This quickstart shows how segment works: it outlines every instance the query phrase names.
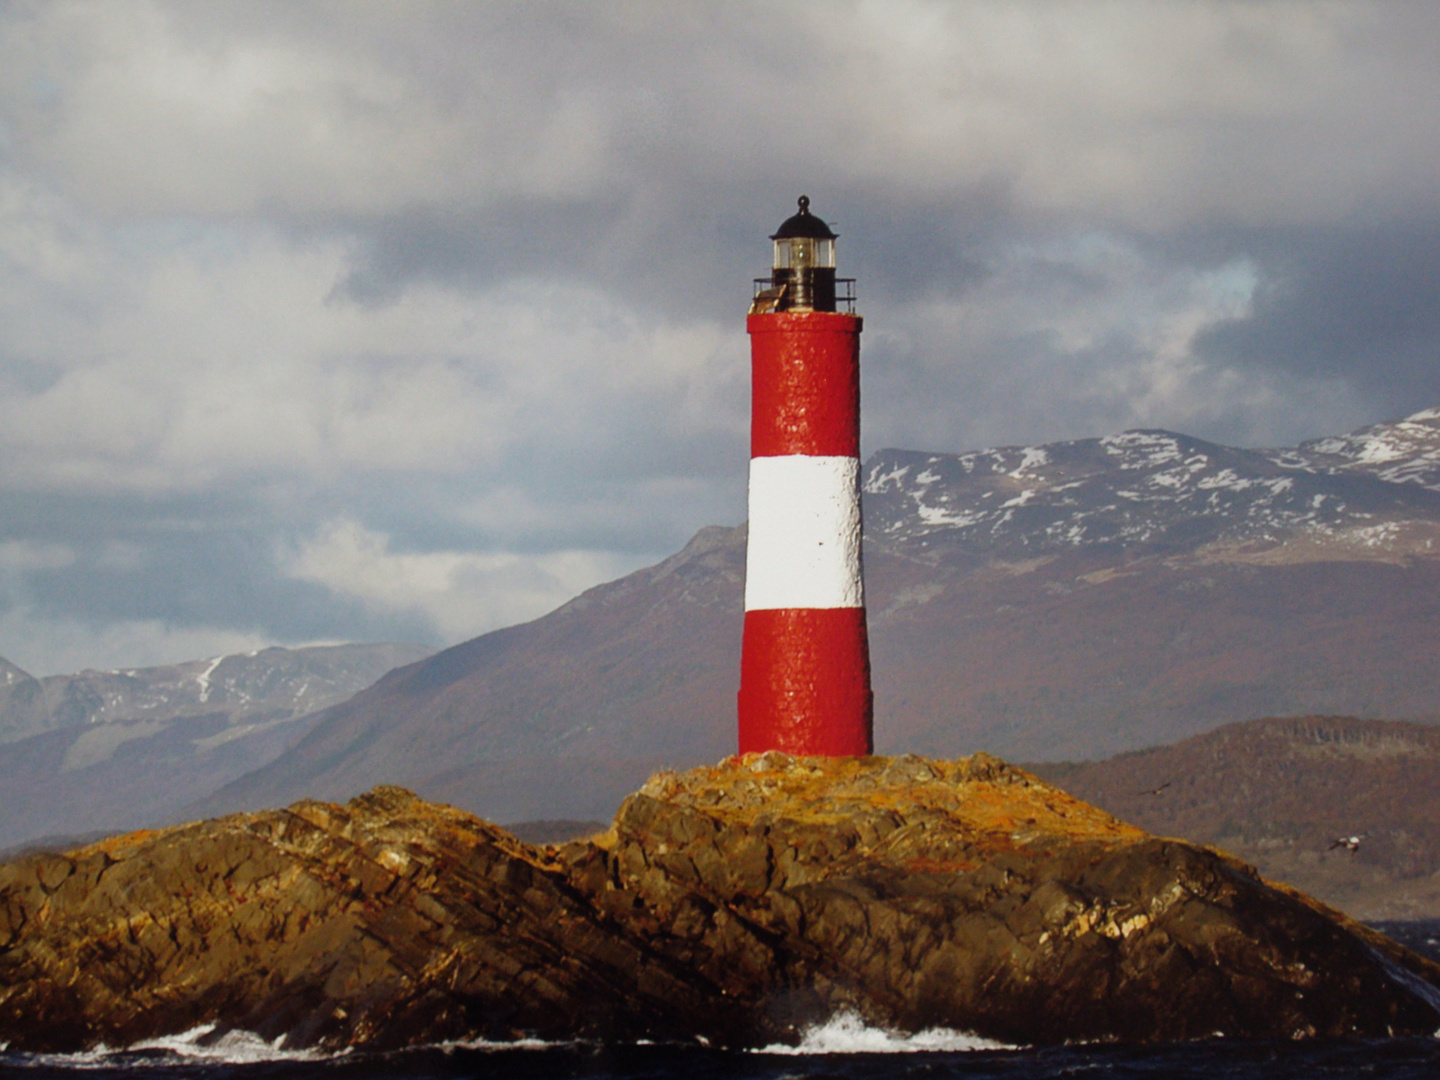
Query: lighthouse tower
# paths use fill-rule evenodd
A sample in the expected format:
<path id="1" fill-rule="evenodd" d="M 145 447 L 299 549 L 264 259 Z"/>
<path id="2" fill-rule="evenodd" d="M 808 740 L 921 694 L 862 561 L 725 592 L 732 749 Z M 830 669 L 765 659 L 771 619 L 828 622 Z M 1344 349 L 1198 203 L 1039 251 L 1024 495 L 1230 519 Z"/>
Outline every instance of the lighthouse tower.
<path id="1" fill-rule="evenodd" d="M 773 236 L 773 273 L 755 297 L 746 325 L 752 341 L 752 445 L 749 484 L 749 525 L 739 712 L 739 752 L 777 750 L 796 755 L 862 756 L 872 752 L 872 698 L 862 577 L 859 481 L 859 315 L 838 311 L 834 232 L 809 210 L 809 199 L 801 196 L 797 212 Z"/>

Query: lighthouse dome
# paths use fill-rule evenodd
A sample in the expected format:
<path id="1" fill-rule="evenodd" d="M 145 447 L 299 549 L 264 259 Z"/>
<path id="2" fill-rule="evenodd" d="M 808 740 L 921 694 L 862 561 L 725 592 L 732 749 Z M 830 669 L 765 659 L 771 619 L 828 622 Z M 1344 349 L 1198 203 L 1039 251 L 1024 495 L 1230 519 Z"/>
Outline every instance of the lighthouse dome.
<path id="1" fill-rule="evenodd" d="M 810 199 L 803 195 L 798 198 L 798 212 L 784 221 L 775 234 L 769 237 L 774 240 L 801 238 L 832 240 L 838 237 L 823 220 L 811 214 L 809 210 Z"/>

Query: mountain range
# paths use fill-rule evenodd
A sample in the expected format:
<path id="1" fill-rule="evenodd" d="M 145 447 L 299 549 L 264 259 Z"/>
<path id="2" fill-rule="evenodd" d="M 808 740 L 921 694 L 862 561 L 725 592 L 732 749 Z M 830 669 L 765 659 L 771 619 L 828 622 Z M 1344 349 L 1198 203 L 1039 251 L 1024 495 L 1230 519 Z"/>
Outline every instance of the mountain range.
<path id="1" fill-rule="evenodd" d="M 228 782 L 275 759 L 306 730 L 319 710 L 349 698 L 390 670 L 430 654 L 421 646 L 383 644 L 268 649 L 165 666 L 34 678 L 8 662 L 0 661 L 0 846 L 44 836 L 140 827 L 161 821 Z"/>
<path id="2" fill-rule="evenodd" d="M 1427 722 L 1440 716 L 1440 679 L 1435 630 L 1440 613 L 1440 408 L 1287 449 L 1236 449 L 1162 430 L 954 455 L 883 449 L 864 464 L 866 582 L 877 705 L 877 751 L 955 757 L 982 749 L 1029 762 L 1093 761 L 1185 740 L 1252 717 L 1330 714 Z M 439 651 L 391 645 L 268 650 L 165 667 L 36 678 L 0 660 L 0 844 L 284 804 L 304 796 L 343 799 L 385 781 L 499 820 L 607 819 L 620 799 L 657 769 L 715 761 L 733 750 L 746 529 L 711 526 L 662 563 L 590 590 L 549 615 Z M 1174 830 L 1201 840 L 1226 839 L 1211 827 L 1178 821 Z M 1092 794 L 1123 817 L 1134 810 L 1108 788 Z"/>
<path id="3" fill-rule="evenodd" d="M 983 749 L 1016 760 L 1092 759 L 1182 739 L 1240 720 L 1269 715 L 1337 714 L 1425 721 L 1440 716 L 1440 678 L 1435 629 L 1440 619 L 1440 408 L 1287 449 L 1238 449 L 1160 430 L 953 455 L 883 449 L 864 463 L 865 558 L 879 752 L 954 757 Z M 608 817 L 618 799 L 656 768 L 713 761 L 733 751 L 745 536 L 742 528 L 706 527 L 675 557 L 586 593 L 541 619 L 480 637 L 390 673 L 367 691 L 327 709 L 284 755 L 191 808 L 195 813 L 278 805 L 302 795 L 341 799 L 380 782 L 399 783 L 498 820 Z"/>

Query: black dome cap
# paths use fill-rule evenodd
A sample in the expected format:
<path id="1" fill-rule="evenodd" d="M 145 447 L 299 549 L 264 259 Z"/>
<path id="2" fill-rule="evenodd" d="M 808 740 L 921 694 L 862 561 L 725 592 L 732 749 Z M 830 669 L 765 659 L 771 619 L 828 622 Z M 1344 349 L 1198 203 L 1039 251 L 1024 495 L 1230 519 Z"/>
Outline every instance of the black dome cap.
<path id="1" fill-rule="evenodd" d="M 802 237 L 816 239 L 833 239 L 837 237 L 823 220 L 810 214 L 808 196 L 803 195 L 798 198 L 799 211 L 783 222 L 777 231 L 770 239 L 777 240 Z"/>

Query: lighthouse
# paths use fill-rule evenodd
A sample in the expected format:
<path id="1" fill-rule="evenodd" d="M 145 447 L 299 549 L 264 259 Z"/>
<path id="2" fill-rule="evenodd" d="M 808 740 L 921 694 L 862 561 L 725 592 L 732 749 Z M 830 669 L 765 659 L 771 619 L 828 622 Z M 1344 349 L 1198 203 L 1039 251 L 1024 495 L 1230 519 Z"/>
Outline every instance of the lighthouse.
<path id="1" fill-rule="evenodd" d="M 740 753 L 777 750 L 796 755 L 846 756 L 871 754 L 873 711 L 862 573 L 859 474 L 859 339 L 863 320 L 854 313 L 850 279 L 836 279 L 835 233 L 809 210 L 809 198 L 800 196 L 797 210 L 773 235 L 772 275 L 761 280 L 746 323 L 752 345 L 752 417 L 744 623 L 738 712 Z"/>

